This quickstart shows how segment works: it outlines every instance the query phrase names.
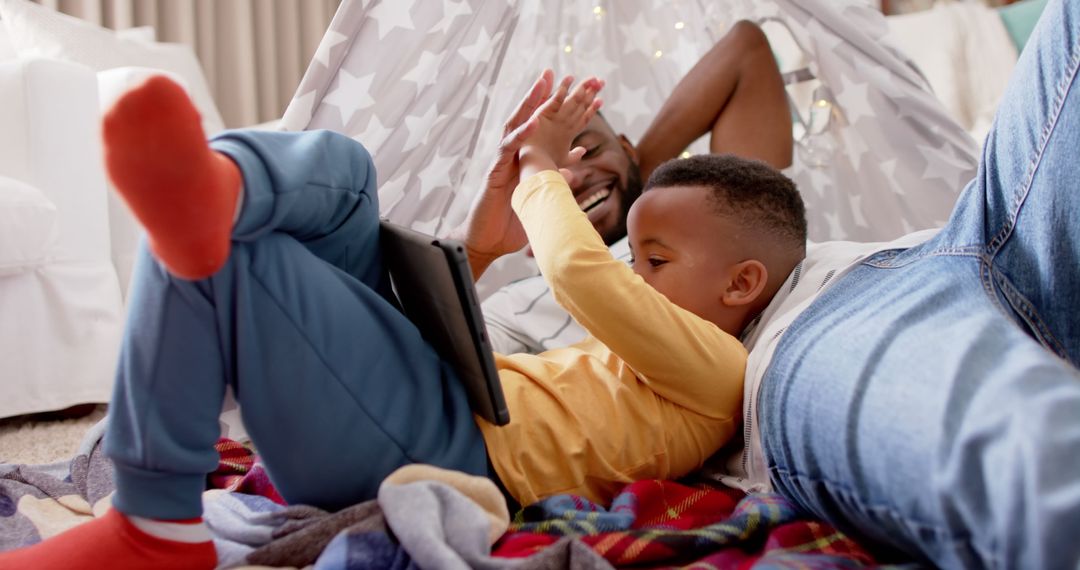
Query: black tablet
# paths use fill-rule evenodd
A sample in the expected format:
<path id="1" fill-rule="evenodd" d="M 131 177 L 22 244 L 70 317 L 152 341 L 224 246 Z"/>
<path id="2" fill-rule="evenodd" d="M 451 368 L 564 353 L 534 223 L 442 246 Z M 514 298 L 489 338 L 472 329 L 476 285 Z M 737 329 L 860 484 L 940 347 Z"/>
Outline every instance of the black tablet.
<path id="1" fill-rule="evenodd" d="M 381 224 L 380 238 L 384 265 L 388 269 L 394 290 L 404 313 L 417 327 L 425 339 L 433 346 L 443 359 L 452 365 L 465 386 L 473 412 L 498 426 L 509 423 L 509 415 L 487 334 L 464 245 L 456 240 L 439 239 L 384 220 Z"/>

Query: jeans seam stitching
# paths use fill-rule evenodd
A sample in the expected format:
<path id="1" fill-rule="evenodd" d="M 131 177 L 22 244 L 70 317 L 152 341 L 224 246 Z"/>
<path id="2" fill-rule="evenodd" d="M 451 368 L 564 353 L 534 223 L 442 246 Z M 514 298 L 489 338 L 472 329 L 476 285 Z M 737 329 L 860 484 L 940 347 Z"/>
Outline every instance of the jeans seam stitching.
<path id="1" fill-rule="evenodd" d="M 1040 134 L 1038 149 L 1029 164 L 1022 190 L 1013 199 L 1010 207 L 1009 218 L 1001 229 L 987 245 L 987 253 L 995 257 L 1007 240 L 1011 237 L 1023 205 L 1030 192 L 1034 177 L 1040 166 L 1050 138 L 1054 132 L 1064 105 L 1064 100 L 1069 90 L 1068 86 L 1074 82 L 1080 62 L 1080 43 L 1071 52 L 1064 76 L 1055 89 L 1056 95 L 1052 107 L 1053 109 Z"/>
<path id="2" fill-rule="evenodd" d="M 907 260 L 902 264 L 898 265 L 891 262 L 895 260 L 896 256 L 893 256 L 886 260 L 881 261 L 877 261 L 870 259 L 863 262 L 866 265 L 884 269 L 888 269 L 902 267 L 929 257 L 953 256 L 960 257 L 981 257 L 983 254 L 981 246 L 961 246 L 959 247 L 945 247 L 926 252 Z"/>
<path id="3" fill-rule="evenodd" d="M 937 525 L 915 519 L 902 513 L 894 506 L 887 503 L 866 504 L 867 509 L 885 512 L 913 526 L 919 530 L 952 537 L 959 536 L 954 532 L 948 531 Z M 771 470 L 781 475 L 803 479 L 811 482 L 824 483 L 852 498 L 856 495 L 850 486 L 827 478 L 810 476 L 794 470 L 773 466 Z M 963 538 L 952 538 L 951 540 L 970 544 L 972 533 L 962 533 Z"/>
<path id="4" fill-rule="evenodd" d="M 1011 307 L 1003 305 L 993 284 L 993 269 L 989 259 L 985 255 L 980 257 L 979 278 L 985 292 L 994 306 L 1007 318 L 1012 320 L 1013 316 Z"/>
<path id="5" fill-rule="evenodd" d="M 1024 322 L 1036 332 L 1039 342 L 1056 354 L 1063 357 L 1066 353 L 1061 343 L 1045 325 L 1038 313 L 1024 295 L 1013 286 L 1004 273 L 997 271 L 991 266 L 991 273 L 996 273 L 1000 278 L 1001 282 L 1000 287 L 1002 294 L 1009 303 L 1011 309 L 1020 315 Z"/>

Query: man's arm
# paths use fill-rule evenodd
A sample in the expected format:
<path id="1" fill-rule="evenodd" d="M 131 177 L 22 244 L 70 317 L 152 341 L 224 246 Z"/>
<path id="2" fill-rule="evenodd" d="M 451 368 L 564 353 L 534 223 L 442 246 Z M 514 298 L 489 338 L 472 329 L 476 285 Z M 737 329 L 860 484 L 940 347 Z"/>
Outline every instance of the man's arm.
<path id="1" fill-rule="evenodd" d="M 661 163 L 675 157 L 700 136 L 711 132 L 710 151 L 715 154 L 726 153 L 762 160 L 777 168 L 783 168 L 791 165 L 793 144 L 790 114 L 781 76 L 765 34 L 754 24 L 748 21 L 740 21 L 696 64 L 678 84 L 649 127 L 637 147 L 642 178 L 647 180 L 650 173 Z"/>
<path id="2" fill-rule="evenodd" d="M 495 159 L 486 176 L 486 186 L 473 204 L 463 224 L 451 230 L 447 237 L 462 241 L 466 248 L 473 279 L 477 281 L 493 261 L 505 254 L 519 250 L 527 244 L 525 233 L 510 206 L 510 197 L 519 182 L 519 167 L 518 152 L 527 137 L 535 128 L 537 124 L 533 117 L 535 110 L 550 96 L 554 78 L 552 70 L 545 70 L 532 86 L 504 126 L 503 137 L 500 142 Z"/>

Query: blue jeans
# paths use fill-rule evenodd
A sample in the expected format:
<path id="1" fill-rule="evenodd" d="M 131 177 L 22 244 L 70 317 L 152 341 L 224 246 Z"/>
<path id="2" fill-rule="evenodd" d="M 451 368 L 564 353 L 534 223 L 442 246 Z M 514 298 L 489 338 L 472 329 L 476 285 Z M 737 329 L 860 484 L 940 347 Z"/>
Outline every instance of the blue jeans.
<path id="1" fill-rule="evenodd" d="M 764 381 L 758 409 L 766 460 L 774 488 L 814 514 L 886 551 L 897 550 L 944 567 L 1077 568 L 1080 563 L 1080 284 L 1080 98 L 1073 85 L 1080 60 L 1080 2 L 1051 0 L 1019 62 L 988 139 L 976 179 L 966 187 L 946 228 L 929 242 L 905 251 L 888 251 L 873 256 L 825 292 L 786 332 Z"/>
<path id="2" fill-rule="evenodd" d="M 115 507 L 128 514 L 164 519 L 199 517 L 207 473 L 215 469 L 219 458 L 213 447 L 220 433 L 218 420 L 226 384 L 234 389 L 245 425 L 284 499 L 336 510 L 375 497 L 382 478 L 405 463 L 422 462 L 486 476 L 487 454 L 461 383 L 390 300 L 389 280 L 381 263 L 375 170 L 367 151 L 353 140 L 330 132 L 286 133 L 232 131 L 217 137 L 211 144 L 239 164 L 245 183 L 242 210 L 234 228 L 231 254 L 225 266 L 212 277 L 194 282 L 174 278 L 143 248 L 136 267 L 105 449 L 116 468 Z"/>

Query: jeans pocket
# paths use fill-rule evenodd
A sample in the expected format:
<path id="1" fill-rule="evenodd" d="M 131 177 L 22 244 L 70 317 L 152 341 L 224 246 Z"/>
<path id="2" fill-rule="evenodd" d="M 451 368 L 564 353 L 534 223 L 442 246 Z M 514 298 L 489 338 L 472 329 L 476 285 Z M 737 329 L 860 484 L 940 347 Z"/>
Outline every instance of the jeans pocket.
<path id="1" fill-rule="evenodd" d="M 875 253 L 864 260 L 863 264 L 873 267 L 885 269 L 901 267 L 922 258 L 925 254 L 919 253 L 912 255 L 912 250 L 916 248 L 909 249 L 892 249 L 880 251 Z"/>

